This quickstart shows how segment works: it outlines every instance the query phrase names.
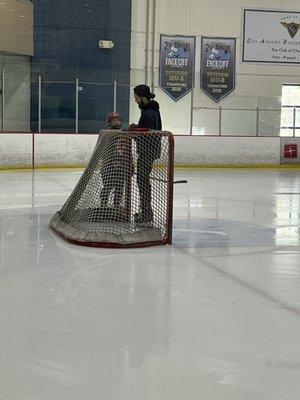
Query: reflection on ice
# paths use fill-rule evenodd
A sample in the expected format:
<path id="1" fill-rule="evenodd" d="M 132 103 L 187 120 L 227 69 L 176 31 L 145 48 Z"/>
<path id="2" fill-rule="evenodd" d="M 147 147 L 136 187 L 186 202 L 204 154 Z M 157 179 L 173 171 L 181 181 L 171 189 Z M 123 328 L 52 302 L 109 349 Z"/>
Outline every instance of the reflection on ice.
<path id="1" fill-rule="evenodd" d="M 63 241 L 48 228 L 49 219 L 68 196 L 78 179 L 77 171 L 22 173 L 7 174 L 0 182 L 0 374 L 1 399 L 49 399 L 70 400 L 79 399 L 166 400 L 197 399 L 231 400 L 252 399 L 292 400 L 300 397 L 298 375 L 300 355 L 299 341 L 300 321 L 300 268 L 299 209 L 300 177 L 298 172 L 205 170 L 177 172 L 177 179 L 188 179 L 189 184 L 175 187 L 174 222 L 174 245 L 154 248 L 134 249 L 101 249 L 76 246 Z"/>

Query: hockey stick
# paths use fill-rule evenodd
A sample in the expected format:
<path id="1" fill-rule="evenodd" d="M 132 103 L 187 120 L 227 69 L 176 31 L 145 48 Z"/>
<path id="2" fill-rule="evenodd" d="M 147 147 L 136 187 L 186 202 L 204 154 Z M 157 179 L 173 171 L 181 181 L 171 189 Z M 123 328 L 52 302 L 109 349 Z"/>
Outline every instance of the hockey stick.
<path id="1" fill-rule="evenodd" d="M 160 178 L 152 177 L 150 175 L 150 179 L 156 181 L 162 182 L 164 183 L 168 183 L 168 181 Z M 172 182 L 174 183 L 172 184 L 185 184 L 189 182 L 186 180 L 177 180 Z M 137 175 L 136 171 L 135 173 L 134 171 L 134 175 Z"/>
<path id="2" fill-rule="evenodd" d="M 173 184 L 180 184 L 184 183 L 184 184 L 189 182 L 186 180 L 176 180 L 178 181 L 173 181 Z"/>

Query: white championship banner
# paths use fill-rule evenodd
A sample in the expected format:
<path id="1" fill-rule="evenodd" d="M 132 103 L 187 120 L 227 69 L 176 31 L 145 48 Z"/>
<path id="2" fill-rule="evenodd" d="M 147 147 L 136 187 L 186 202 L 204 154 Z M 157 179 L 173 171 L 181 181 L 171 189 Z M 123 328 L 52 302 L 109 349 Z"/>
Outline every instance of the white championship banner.
<path id="1" fill-rule="evenodd" d="M 243 62 L 249 62 L 284 63 L 296 64 L 300 63 L 300 12 L 276 11 L 260 10 L 244 9 L 243 46 Z"/>

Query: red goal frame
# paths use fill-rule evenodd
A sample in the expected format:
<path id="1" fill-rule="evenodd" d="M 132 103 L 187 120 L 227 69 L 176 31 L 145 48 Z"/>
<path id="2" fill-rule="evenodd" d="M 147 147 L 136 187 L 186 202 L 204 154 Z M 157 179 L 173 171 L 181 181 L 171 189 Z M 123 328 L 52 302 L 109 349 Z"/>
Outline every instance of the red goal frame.
<path id="1" fill-rule="evenodd" d="M 53 219 L 50 222 L 50 226 L 54 231 L 58 235 L 65 240 L 73 244 L 91 247 L 108 248 L 135 248 L 148 247 L 158 245 L 172 244 L 173 220 L 173 195 L 174 173 L 174 137 L 172 133 L 163 131 L 159 132 L 155 131 L 155 135 L 159 135 L 167 140 L 168 144 L 168 156 L 166 172 L 167 170 L 167 199 L 166 222 L 166 235 L 161 240 L 149 241 L 144 241 L 136 243 L 120 243 L 112 241 L 91 241 L 81 240 L 67 236 L 59 229 L 51 223 Z M 125 183 L 125 210 L 130 222 L 131 210 L 131 187 L 132 183 L 131 176 L 127 175 Z M 126 132 L 126 139 L 131 141 L 138 136 L 145 136 L 152 133 L 147 130 L 138 130 L 134 131 Z M 127 158 L 130 163 L 132 162 L 131 143 L 130 146 L 126 146 L 128 153 Z M 83 174 L 84 174 L 91 164 L 89 163 Z M 66 203 L 70 200 L 68 199 Z"/>

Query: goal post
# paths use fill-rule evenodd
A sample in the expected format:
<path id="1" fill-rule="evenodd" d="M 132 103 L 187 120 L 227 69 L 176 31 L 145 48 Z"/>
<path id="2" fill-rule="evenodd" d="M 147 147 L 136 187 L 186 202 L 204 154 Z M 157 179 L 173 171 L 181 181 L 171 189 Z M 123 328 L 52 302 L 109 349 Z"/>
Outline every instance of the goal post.
<path id="1" fill-rule="evenodd" d="M 63 238 L 73 243 L 89 246 L 104 247 L 139 247 L 172 243 L 173 207 L 174 149 L 174 136 L 169 132 L 139 129 L 132 131 L 110 130 L 101 130 L 96 145 L 86 168 L 74 189 L 60 211 L 56 212 L 50 221 L 50 226 Z"/>

